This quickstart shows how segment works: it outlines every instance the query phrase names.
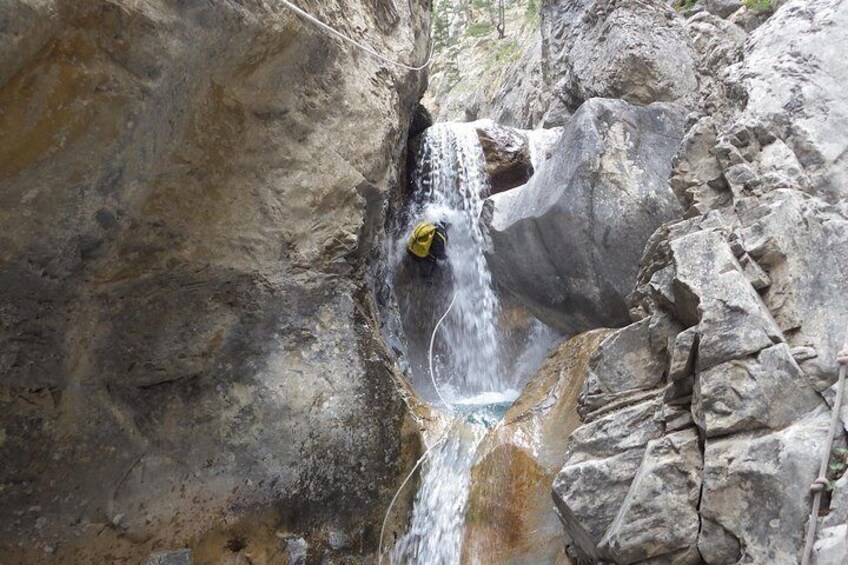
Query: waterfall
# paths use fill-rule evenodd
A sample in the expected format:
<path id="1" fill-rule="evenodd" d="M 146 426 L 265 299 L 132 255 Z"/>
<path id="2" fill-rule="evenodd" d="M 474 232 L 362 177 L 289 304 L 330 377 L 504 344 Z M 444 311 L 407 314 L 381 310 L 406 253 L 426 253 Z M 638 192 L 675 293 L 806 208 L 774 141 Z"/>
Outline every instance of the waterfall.
<path id="1" fill-rule="evenodd" d="M 499 329 L 500 306 L 483 251 L 484 242 L 479 219 L 489 189 L 484 156 L 475 128 L 472 124 L 442 123 L 430 127 L 422 137 L 413 174 L 413 195 L 399 224 L 390 254 L 393 271 L 393 287 L 398 303 L 407 347 L 406 356 L 416 390 L 436 408 L 441 408 L 431 384 L 427 352 L 432 330 L 456 294 L 454 305 L 437 334 L 434 363 L 439 389 L 451 405 L 448 432 L 430 430 L 428 445 L 433 445 L 443 436 L 424 462 L 409 529 L 391 551 L 391 563 L 415 565 L 455 565 L 460 562 L 472 467 L 480 441 L 500 419 L 518 395 L 518 378 L 527 378 L 541 360 L 553 334 L 538 322 L 531 326 L 518 356 L 514 347 L 505 347 L 507 334 Z M 424 269 L 406 254 L 407 238 L 417 224 L 425 220 L 447 224 L 448 238 L 446 259 L 434 269 Z M 534 155 L 543 153 L 534 147 Z"/>
<path id="2" fill-rule="evenodd" d="M 422 473 L 422 483 L 416 499 L 409 531 L 397 544 L 392 554 L 392 563 L 405 563 L 425 565 L 454 565 L 459 562 L 464 531 L 464 522 L 470 484 L 470 472 L 477 446 L 485 434 L 485 428 L 457 422 L 449 433 L 448 440 L 437 449 L 424 465 Z"/>
<path id="3" fill-rule="evenodd" d="M 442 221 L 448 226 L 447 259 L 433 278 L 425 279 L 413 271 L 404 283 L 396 286 L 405 332 L 410 342 L 410 354 L 414 372 L 427 377 L 425 353 L 435 315 L 444 312 L 455 292 L 457 297 L 454 308 L 441 330 L 436 364 L 441 390 L 455 400 L 467 394 L 498 390 L 502 387 L 502 369 L 498 346 L 498 300 L 492 289 L 492 279 L 483 252 L 483 238 L 479 218 L 488 188 L 484 157 L 475 129 L 467 124 L 436 124 L 425 132 L 414 179 L 415 196 L 396 244 L 396 262 L 409 261 L 405 256 L 406 238 L 420 220 Z M 429 390 L 426 383 L 417 383 L 420 392 Z M 414 271 L 415 267 L 404 265 Z"/>

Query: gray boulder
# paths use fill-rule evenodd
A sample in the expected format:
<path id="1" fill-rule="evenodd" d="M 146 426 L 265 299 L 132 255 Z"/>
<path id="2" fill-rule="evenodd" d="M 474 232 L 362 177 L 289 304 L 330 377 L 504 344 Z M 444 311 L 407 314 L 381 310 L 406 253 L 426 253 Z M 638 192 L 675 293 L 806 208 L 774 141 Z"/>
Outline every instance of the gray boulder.
<path id="1" fill-rule="evenodd" d="M 584 104 L 568 123 L 552 157 L 525 188 L 488 199 L 485 215 L 490 240 L 485 252 L 495 279 L 519 297 L 538 318 L 569 333 L 604 326 L 621 326 L 630 321 L 625 297 L 633 287 L 642 250 L 651 233 L 661 224 L 683 212 L 667 184 L 672 158 L 682 137 L 683 117 L 679 110 L 661 103 L 639 108 L 619 100 L 593 99 Z"/>
<path id="2" fill-rule="evenodd" d="M 592 97 L 621 98 L 632 103 L 647 104 L 658 101 L 674 101 L 688 96 L 696 90 L 697 84 L 693 51 L 688 41 L 682 22 L 665 2 L 656 0 L 543 0 L 542 7 L 543 69 L 546 82 L 568 107 L 575 108 Z"/>
<path id="3" fill-rule="evenodd" d="M 722 18 L 726 18 L 744 6 L 742 0 L 705 0 L 704 5 L 707 11 Z"/>
<path id="4" fill-rule="evenodd" d="M 793 0 L 786 3 L 770 18 L 752 33 L 746 48 L 745 62 L 733 69 L 729 77 L 735 89 L 747 91 L 747 103 L 728 131 L 725 158 L 731 164 L 749 164 L 757 174 L 749 177 L 754 185 L 747 188 L 764 191 L 774 188 L 796 188 L 819 195 L 833 203 L 848 196 L 848 102 L 843 92 L 848 78 L 848 58 L 841 47 L 848 24 L 848 8 L 842 0 Z M 773 148 L 772 155 L 761 149 L 778 142 L 789 150 Z"/>
<path id="5" fill-rule="evenodd" d="M 804 530 L 810 510 L 811 499 L 809 485 L 817 473 L 818 462 L 826 440 L 830 414 L 824 410 L 817 410 L 785 429 L 765 435 L 747 434 L 707 441 L 704 456 L 704 471 L 701 515 L 715 525 L 701 531 L 698 546 L 705 560 L 712 565 L 723 565 L 737 562 L 731 557 L 741 549 L 752 563 L 796 563 L 801 552 Z"/>
<path id="6" fill-rule="evenodd" d="M 637 472 L 618 514 L 599 545 L 600 552 L 616 563 L 634 563 L 684 550 L 696 542 L 699 530 L 698 506 L 700 499 L 702 458 L 698 442 L 698 433 L 690 429 L 662 437 L 648 444 L 643 461 Z"/>

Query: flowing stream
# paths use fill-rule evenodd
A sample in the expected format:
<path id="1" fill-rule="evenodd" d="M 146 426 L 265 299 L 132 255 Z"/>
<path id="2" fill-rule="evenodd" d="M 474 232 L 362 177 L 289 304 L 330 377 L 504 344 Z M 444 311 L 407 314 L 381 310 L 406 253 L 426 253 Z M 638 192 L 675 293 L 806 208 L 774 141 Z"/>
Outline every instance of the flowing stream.
<path id="1" fill-rule="evenodd" d="M 504 358 L 502 343 L 504 336 L 499 324 L 500 306 L 483 252 L 484 243 L 479 218 L 488 188 L 484 157 L 476 131 L 471 124 L 444 123 L 434 125 L 424 133 L 414 174 L 415 196 L 400 226 L 391 256 L 394 269 L 394 286 L 400 309 L 413 383 L 420 395 L 447 416 L 446 430 L 430 431 L 428 446 L 442 440 L 430 453 L 422 467 L 421 480 L 408 533 L 396 543 L 391 555 L 392 563 L 431 565 L 453 565 L 460 562 L 472 464 L 478 446 L 488 429 L 497 423 L 517 396 L 516 363 L 537 364 L 546 349 L 510 361 Z M 448 226 L 447 259 L 432 272 L 424 271 L 405 255 L 406 238 L 421 220 L 440 221 Z M 438 391 L 434 389 L 429 368 L 429 343 L 433 328 L 449 307 L 455 294 L 456 298 L 434 341 L 433 365 Z M 545 326 L 533 326 L 528 339 L 545 344 Z"/>

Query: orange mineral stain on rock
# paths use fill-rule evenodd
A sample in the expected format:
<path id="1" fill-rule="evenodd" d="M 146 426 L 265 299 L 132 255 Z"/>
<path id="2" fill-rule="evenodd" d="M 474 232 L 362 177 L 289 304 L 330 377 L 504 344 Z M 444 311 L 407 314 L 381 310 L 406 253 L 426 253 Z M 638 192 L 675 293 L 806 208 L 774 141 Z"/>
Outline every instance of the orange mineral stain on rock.
<path id="1" fill-rule="evenodd" d="M 561 525 L 554 511 L 550 493 L 553 478 L 560 469 L 567 439 L 580 422 L 577 412 L 577 403 L 588 373 L 589 358 L 612 330 L 601 329 L 581 334 L 565 342 L 552 351 L 541 368 L 527 385 L 500 425 L 490 431 L 478 450 L 477 461 L 473 468 L 462 561 L 469 564 L 484 563 L 518 564 L 523 563 L 570 563 L 564 553 L 565 539 Z"/>

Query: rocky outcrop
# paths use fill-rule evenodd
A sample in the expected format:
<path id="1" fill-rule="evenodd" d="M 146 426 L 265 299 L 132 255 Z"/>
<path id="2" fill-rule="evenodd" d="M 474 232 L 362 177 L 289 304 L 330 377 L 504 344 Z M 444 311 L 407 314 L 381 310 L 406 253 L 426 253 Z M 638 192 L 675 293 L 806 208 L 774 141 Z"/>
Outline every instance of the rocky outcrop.
<path id="1" fill-rule="evenodd" d="M 628 320 L 625 297 L 632 289 L 643 247 L 651 233 L 661 224 L 683 212 L 667 184 L 672 158 L 682 137 L 683 115 L 673 107 L 659 103 L 643 108 L 616 100 L 592 99 L 571 118 L 550 160 L 525 188 L 493 197 L 488 203 L 490 244 L 486 254 L 495 279 L 515 294 L 544 322 L 571 333 L 596 327 L 624 325 Z"/>
<path id="2" fill-rule="evenodd" d="M 564 461 L 565 442 L 571 433 L 580 423 L 576 411 L 579 396 L 588 374 L 589 359 L 601 341 L 609 334 L 610 330 L 596 330 L 568 340 L 550 353 L 547 359 L 498 426 L 491 430 L 479 447 L 472 473 L 472 482 L 463 548 L 462 563 L 567 563 L 564 553 L 564 542 L 561 525 L 551 505 L 548 488 Z"/>
<path id="3" fill-rule="evenodd" d="M 542 40 L 539 27 L 539 9 L 537 0 L 507 0 L 505 5 L 503 38 L 492 24 L 493 14 L 483 3 L 472 3 L 465 0 L 437 0 L 434 4 L 436 47 L 430 85 L 423 101 L 440 121 L 471 121 L 487 118 L 503 125 L 525 129 L 563 125 L 568 113 L 559 105 L 554 104 L 542 76 Z"/>
<path id="4" fill-rule="evenodd" d="M 531 157 L 530 145 L 528 138 L 517 130 L 501 126 L 489 120 L 474 123 L 486 162 L 486 171 L 489 182 L 490 194 L 496 194 L 525 184 L 534 173 Z"/>
<path id="5" fill-rule="evenodd" d="M 648 240 L 630 304 L 632 323 L 604 340 L 593 357 L 579 408 L 582 424 L 568 438 L 565 463 L 552 486 L 576 558 L 596 557 L 618 563 L 799 563 L 811 504 L 809 485 L 815 478 L 827 435 L 832 387 L 837 375 L 836 355 L 848 329 L 848 304 L 840 290 L 848 276 L 848 216 L 842 178 L 848 139 L 825 124 L 842 121 L 833 80 L 846 76 L 846 62 L 829 49 L 848 29 L 846 4 L 829 0 L 787 1 L 747 39 L 739 62 L 722 76 L 711 93 L 703 92 L 698 106 L 712 110 L 691 116 L 688 132 L 675 161 L 670 183 L 688 209 L 681 219 L 666 223 Z M 701 12 L 686 23 L 702 55 L 736 58 L 739 30 Z M 825 564 L 844 547 L 844 511 L 838 485 L 830 515 L 824 518 L 816 552 Z M 844 445 L 844 430 L 838 430 L 837 445 Z"/>
<path id="6" fill-rule="evenodd" d="M 203 560 L 245 546 L 265 548 L 269 562 L 285 560 L 285 537 L 306 537 L 310 547 L 326 548 L 328 538 L 349 540 L 326 551 L 359 556 L 374 550 L 377 524 L 395 488 L 417 456 L 418 434 L 399 391 L 401 382 L 378 335 L 364 271 L 380 230 L 383 199 L 394 184 L 407 126 L 423 84 L 423 75 L 389 67 L 308 27 L 279 2 L 142 2 L 21 0 L 0 5 L 0 398 L 0 551 L 3 562 L 140 562 L 153 550 L 190 546 Z M 417 63 L 426 58 L 427 2 L 308 2 L 298 4 L 394 59 Z"/>
<path id="7" fill-rule="evenodd" d="M 637 104 L 686 99 L 695 92 L 697 86 L 694 55 L 681 22 L 665 1 L 658 0 L 542 0 L 543 69 L 546 83 L 567 108 L 575 109 L 583 102 L 594 97 L 619 98 Z"/>

